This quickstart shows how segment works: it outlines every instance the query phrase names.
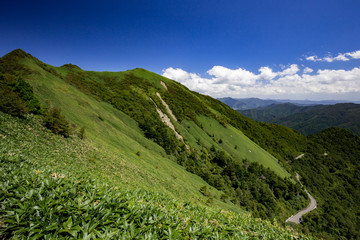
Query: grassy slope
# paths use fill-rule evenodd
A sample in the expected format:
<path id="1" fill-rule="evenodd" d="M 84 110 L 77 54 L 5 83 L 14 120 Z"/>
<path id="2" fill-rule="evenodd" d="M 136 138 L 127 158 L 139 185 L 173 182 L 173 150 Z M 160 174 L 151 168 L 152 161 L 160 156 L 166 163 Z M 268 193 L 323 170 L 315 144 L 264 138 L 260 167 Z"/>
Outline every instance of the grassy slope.
<path id="1" fill-rule="evenodd" d="M 119 189 L 106 181 L 96 180 L 91 180 L 91 167 L 97 172 L 101 167 L 90 158 L 97 154 L 101 154 L 102 150 L 96 149 L 86 141 L 82 141 L 76 137 L 65 138 L 53 134 L 42 126 L 40 121 L 37 117 L 29 116 L 25 119 L 14 118 L 0 112 L 0 180 L 0 217 L 0 238 L 9 239 L 37 239 L 46 237 L 46 239 L 153 239 L 311 239 L 268 222 L 252 218 L 247 214 L 238 214 L 214 208 L 201 207 L 190 203 L 176 200 L 160 193 Z M 83 170 L 77 172 L 75 168 Z"/>
<path id="2" fill-rule="evenodd" d="M 61 107 L 65 116 L 71 121 L 80 127 L 84 125 L 90 138 L 95 140 L 99 143 L 112 146 L 115 151 L 122 149 L 121 153 L 132 159 L 137 157 L 134 154 L 138 151 L 143 152 L 146 157 L 152 158 L 151 162 L 157 161 L 158 155 L 153 155 L 153 151 L 164 154 L 158 146 L 143 138 L 134 121 L 111 106 L 102 102 L 98 102 L 65 83 L 60 79 L 45 71 L 35 64 L 29 59 L 25 64 L 39 72 L 30 76 L 29 81 L 33 86 L 43 102 L 49 100 L 55 105 Z M 290 175 L 278 164 L 276 159 L 259 147 L 246 137 L 238 130 L 230 126 L 227 128 L 220 128 L 220 123 L 216 129 L 208 126 L 204 120 L 203 123 L 209 132 L 220 136 L 225 144 L 219 146 L 231 155 L 241 160 L 247 158 L 251 161 L 256 161 L 271 169 L 282 177 Z M 142 69 L 129 70 L 126 73 L 130 72 L 137 76 L 145 78 L 160 89 L 166 90 L 160 84 L 160 80 L 169 85 L 174 84 L 179 85 L 172 81 L 155 74 Z M 194 131 L 185 128 L 187 132 L 185 139 L 189 141 L 192 146 L 196 147 L 192 139 L 199 134 L 205 136 L 203 131 Z M 96 72 L 87 72 L 95 77 L 100 75 L 113 76 L 118 76 L 120 79 L 124 73 Z M 184 128 L 184 123 L 179 124 L 175 123 L 179 129 Z M 236 151 L 229 145 L 238 145 L 238 150 Z M 102 123 L 98 116 L 100 116 L 106 120 Z M 139 143 L 133 143 L 133 139 L 138 139 Z M 144 145 L 149 145 L 148 149 L 142 149 Z M 57 68 L 60 72 L 65 70 L 61 68 Z M 135 132 L 128 129 L 138 129 Z M 126 138 L 122 133 L 128 133 Z M 237 138 L 234 142 L 232 135 Z M 216 120 L 209 120 L 216 124 Z M 121 124 L 117 119 L 122 119 Z M 131 123 L 130 126 L 123 123 Z M 117 118 L 111 116 L 115 114 Z M 113 131 L 114 128 L 119 131 Z M 147 150 L 151 150 L 150 154 Z M 113 126 L 110 129 L 109 125 Z"/>
<path id="3" fill-rule="evenodd" d="M 205 200 L 199 193 L 200 186 L 207 185 L 200 179 L 185 172 L 183 168 L 175 164 L 176 159 L 165 155 L 164 151 L 154 143 L 144 138 L 136 123 L 126 115 L 109 105 L 94 98 L 84 94 L 76 88 L 65 83 L 64 79 L 70 71 L 71 66 L 57 68 L 34 61 L 33 57 L 26 57 L 21 61 L 28 67 L 30 75 L 23 75 L 33 86 L 37 94 L 44 104 L 48 101 L 53 105 L 61 107 L 65 116 L 79 127 L 85 126 L 87 130 L 87 136 L 106 152 L 109 157 L 97 156 L 93 158 L 102 171 L 93 171 L 93 175 L 106 178 L 118 184 L 129 185 L 164 192 L 183 199 Z M 74 70 L 81 73 L 87 78 L 95 82 L 108 81 L 111 77 L 118 81 L 127 81 L 126 84 L 137 94 L 142 95 L 148 100 L 150 96 L 156 100 L 155 92 L 160 92 L 165 100 L 177 116 L 179 110 L 177 103 L 181 105 L 183 111 L 194 111 L 194 115 L 187 114 L 190 118 L 183 117 L 180 122 L 173 122 L 179 132 L 183 134 L 187 143 L 194 148 L 202 148 L 197 142 L 201 138 L 205 139 L 204 143 L 208 146 L 214 145 L 226 151 L 228 155 L 232 155 L 238 162 L 247 157 L 250 161 L 256 161 L 268 166 L 281 177 L 288 176 L 273 157 L 257 146 L 239 131 L 228 124 L 230 116 L 224 115 L 222 111 L 215 107 L 219 102 L 202 95 L 190 91 L 185 87 L 178 83 L 142 69 L 136 69 L 120 73 L 102 72 L 86 72 L 79 69 Z M 140 88 L 145 86 L 140 81 L 132 82 L 125 79 L 129 73 L 142 78 L 153 85 L 148 89 Z M 170 90 L 166 91 L 161 85 L 160 81 L 164 81 Z M 212 189 L 216 200 L 221 193 Z M 220 202 L 216 202 L 226 208 L 234 207 Z M 193 128 L 187 128 L 186 123 L 192 124 Z M 208 117 L 197 117 L 205 113 Z M 188 101 L 189 105 L 181 104 Z M 215 124 L 213 128 L 208 123 Z M 209 135 L 215 136 L 213 140 Z M 135 154 L 139 152 L 140 157 Z M 187 177 L 191 175 L 194 179 Z M 238 146 L 235 152 L 235 145 Z M 221 145 L 218 140 L 222 140 Z"/>
<path id="4" fill-rule="evenodd" d="M 228 200 L 226 204 L 219 200 L 222 193 L 211 187 L 200 178 L 185 171 L 185 169 L 176 164 L 176 159 L 172 156 L 167 156 L 162 148 L 145 138 L 134 120 L 112 106 L 87 95 L 63 80 L 69 71 L 69 67 L 61 67 L 57 68 L 47 65 L 48 69 L 54 70 L 59 74 L 54 74 L 53 71 L 47 71 L 31 58 L 25 58 L 21 62 L 31 69 L 31 74 L 25 77 L 34 88 L 42 103 L 50 104 L 60 107 L 67 118 L 79 127 L 86 127 L 86 134 L 99 148 L 103 148 L 109 157 L 96 156 L 95 160 L 102 171 L 92 171 L 92 175 L 123 186 L 138 187 L 163 192 L 179 199 L 183 199 L 204 203 L 208 199 L 199 193 L 200 187 L 207 185 L 215 199 L 215 205 L 235 211 L 242 211 L 236 206 L 232 205 Z M 207 108 L 216 118 L 200 116 L 196 117 L 196 124 L 190 119 L 177 122 L 172 121 L 179 132 L 183 134 L 185 140 L 191 147 L 199 149 L 198 139 L 205 139 L 204 143 L 208 146 L 215 145 L 218 149 L 223 150 L 237 161 L 245 159 L 256 162 L 268 167 L 281 177 L 291 176 L 288 172 L 281 167 L 277 160 L 249 139 L 239 130 L 223 122 L 227 117 L 213 108 L 213 103 L 208 104 L 208 98 L 190 91 L 179 83 L 142 69 L 136 69 L 118 73 L 108 72 L 86 72 L 76 68 L 76 71 L 84 73 L 91 81 L 100 82 L 110 78 L 114 78 L 120 81 L 126 78 L 125 74 L 129 74 L 146 79 L 155 87 L 141 90 L 138 85 L 129 82 L 133 91 L 147 99 L 151 96 L 155 101 L 156 97 L 155 92 L 159 92 L 175 112 L 178 101 L 173 101 L 173 97 L 179 97 L 178 93 L 171 90 L 181 91 L 180 95 L 184 94 L 191 99 L 191 108 L 201 113 Z M 161 85 L 160 81 L 165 82 L 169 89 L 168 91 Z M 192 124 L 192 128 L 187 128 L 186 124 Z M 222 143 L 217 143 L 220 138 Z M 162 105 L 158 101 L 156 105 Z M 208 136 L 214 136 L 214 140 Z M 140 158 L 136 153 L 140 152 Z"/>
<path id="5" fill-rule="evenodd" d="M 43 103 L 48 102 L 61 108 L 64 115 L 79 127 L 86 126 L 86 136 L 94 142 L 98 148 L 103 148 L 110 157 L 106 158 L 99 156 L 95 159 L 101 170 L 100 172 L 95 171 L 92 173 L 100 177 L 105 176 L 115 183 L 124 186 L 141 187 L 147 189 L 160 191 L 181 199 L 190 199 L 197 201 L 203 198 L 199 191 L 200 187 L 207 184 L 199 177 L 186 171 L 167 156 L 162 148 L 157 145 L 143 136 L 135 121 L 120 111 L 114 108 L 109 104 L 97 100 L 84 94 L 74 87 L 70 86 L 60 79 L 47 72 L 44 71 L 30 61 L 26 64 L 39 72 L 29 76 L 29 81 L 33 86 L 37 95 Z M 215 195 L 220 195 L 220 192 L 209 186 Z M 135 154 L 140 151 L 140 157 Z M 105 120 L 100 120 L 99 116 Z"/>
<path id="6" fill-rule="evenodd" d="M 206 132 L 213 134 L 218 141 L 218 145 L 236 159 L 247 159 L 250 161 L 258 162 L 267 168 L 269 168 L 277 174 L 282 177 L 287 177 L 291 175 L 288 172 L 278 164 L 278 160 L 271 155 L 249 139 L 239 130 L 229 125 L 226 128 L 214 119 L 205 117 L 199 117 L 199 122 L 203 125 Z M 219 143 L 220 138 L 223 143 Z"/>
<path id="7" fill-rule="evenodd" d="M 279 165 L 278 160 L 271 155 L 256 144 L 247 137 L 239 130 L 228 124 L 226 128 L 213 118 L 203 116 L 199 116 L 197 119 L 204 129 L 201 129 L 197 126 L 186 121 L 181 123 L 180 132 L 184 135 L 186 140 L 190 142 L 191 146 L 197 147 L 196 141 L 199 139 L 203 140 L 201 142 L 208 146 L 214 145 L 228 153 L 236 159 L 241 160 L 245 158 L 251 161 L 257 162 L 269 168 L 282 177 L 291 176 L 284 168 Z M 134 75 L 148 79 L 154 84 L 159 85 L 161 80 L 168 85 L 173 84 L 177 87 L 183 89 L 191 94 L 207 107 L 214 114 L 221 116 L 222 114 L 215 110 L 208 104 L 203 96 L 199 94 L 194 94 L 178 83 L 153 73 L 142 69 L 128 70 L 127 72 L 132 72 Z M 209 134 L 214 136 L 217 140 L 222 139 L 223 144 L 219 144 L 208 136 Z M 234 148 L 236 144 L 238 148 L 237 148 L 236 152 Z M 188 128 L 191 124 L 193 127 Z"/>

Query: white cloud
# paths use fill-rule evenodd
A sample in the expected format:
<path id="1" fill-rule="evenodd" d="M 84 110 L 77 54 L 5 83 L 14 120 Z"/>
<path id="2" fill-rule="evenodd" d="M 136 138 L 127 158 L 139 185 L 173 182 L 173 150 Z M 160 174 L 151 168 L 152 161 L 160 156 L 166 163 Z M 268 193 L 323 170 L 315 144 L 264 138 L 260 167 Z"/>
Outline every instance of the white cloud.
<path id="1" fill-rule="evenodd" d="M 339 61 L 349 61 L 350 59 L 345 56 L 347 54 L 338 54 L 338 56 L 332 59 Z"/>
<path id="2" fill-rule="evenodd" d="M 287 68 L 281 72 L 277 74 L 281 76 L 288 75 L 292 75 L 296 74 L 299 70 L 298 66 L 297 64 L 293 64 L 288 68 Z"/>
<path id="3" fill-rule="evenodd" d="M 357 50 L 357 51 L 345 53 L 340 53 L 335 57 L 333 57 L 330 53 L 329 56 L 328 56 L 321 58 L 319 58 L 315 55 L 309 56 L 305 58 L 306 60 L 315 62 L 322 61 L 328 62 L 339 61 L 348 61 L 351 59 L 360 59 L 360 50 Z"/>
<path id="4" fill-rule="evenodd" d="M 346 55 L 352 57 L 354 59 L 360 59 L 360 50 L 358 50 L 350 53 L 346 53 Z"/>
<path id="5" fill-rule="evenodd" d="M 305 67 L 303 70 L 304 75 L 305 74 L 314 72 L 313 71 L 313 69 L 309 68 L 310 67 Z"/>
<path id="6" fill-rule="evenodd" d="M 202 78 L 199 74 L 189 73 L 181 69 L 170 68 L 163 70 L 163 76 L 173 79 L 187 86 L 192 90 L 215 97 L 222 97 L 226 96 L 237 97 L 253 97 L 255 96 L 263 98 L 293 98 L 297 96 L 320 95 L 352 93 L 356 95 L 360 95 L 360 68 L 356 67 L 350 70 L 335 70 L 327 69 L 319 70 L 314 73 L 313 69 L 306 67 L 302 70 L 302 74 L 299 74 L 299 69 L 298 65 L 294 64 L 279 72 L 274 72 L 270 67 L 261 67 L 258 74 L 252 72 L 241 68 L 235 69 L 231 69 L 221 66 L 215 66 L 207 72 L 211 78 Z"/>
<path id="7" fill-rule="evenodd" d="M 181 83 L 183 83 L 187 81 L 187 80 L 191 78 L 190 74 L 187 72 L 179 68 L 174 69 L 174 68 L 171 67 L 167 69 L 166 70 L 163 74 L 164 77 L 170 78 Z"/>
<path id="8" fill-rule="evenodd" d="M 320 59 L 315 55 L 311 56 L 309 56 L 305 58 L 306 60 L 311 61 L 318 62 L 316 61 L 321 61 L 321 59 Z"/>
<path id="9" fill-rule="evenodd" d="M 221 66 L 214 66 L 213 68 L 207 71 L 208 74 L 214 76 L 214 83 L 218 84 L 225 83 L 240 86 L 249 85 L 254 84 L 257 79 L 257 76 L 251 72 L 240 68 L 234 70 Z"/>
<path id="10" fill-rule="evenodd" d="M 278 74 L 274 72 L 268 67 L 261 67 L 259 70 L 260 73 L 259 78 L 261 78 L 265 80 L 270 80 L 277 76 Z"/>

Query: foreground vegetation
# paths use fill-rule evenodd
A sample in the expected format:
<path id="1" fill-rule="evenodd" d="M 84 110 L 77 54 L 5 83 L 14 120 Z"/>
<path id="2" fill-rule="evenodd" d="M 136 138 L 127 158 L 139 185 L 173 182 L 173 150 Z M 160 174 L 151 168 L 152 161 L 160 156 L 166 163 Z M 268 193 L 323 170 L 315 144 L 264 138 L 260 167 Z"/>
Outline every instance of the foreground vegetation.
<path id="1" fill-rule="evenodd" d="M 70 166 L 72 161 L 81 162 L 85 165 L 92 164 L 86 157 L 95 153 L 93 148 L 74 135 L 66 139 L 50 132 L 36 123 L 38 118 L 29 115 L 24 119 L 18 119 L 0 112 L 1 139 L 0 166 L 0 217 L 0 238 L 9 239 L 150 239 L 304 239 L 311 239 L 269 222 L 254 218 L 247 214 L 240 214 L 215 208 L 204 207 L 185 201 L 178 201 L 163 194 L 140 190 L 124 190 L 123 185 L 118 187 L 105 179 L 92 180 L 89 172 L 77 170 Z M 37 128 L 35 137 L 37 142 L 18 142 L 24 135 L 27 129 L 29 133 L 33 128 Z M 42 144 L 43 151 L 37 151 Z M 85 166 L 81 169 L 86 170 Z"/>

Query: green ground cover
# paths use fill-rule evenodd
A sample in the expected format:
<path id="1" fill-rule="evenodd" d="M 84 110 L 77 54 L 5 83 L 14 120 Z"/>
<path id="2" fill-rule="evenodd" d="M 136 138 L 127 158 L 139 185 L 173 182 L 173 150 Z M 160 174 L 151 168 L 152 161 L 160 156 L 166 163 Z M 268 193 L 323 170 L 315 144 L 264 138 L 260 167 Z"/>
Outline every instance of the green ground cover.
<path id="1" fill-rule="evenodd" d="M 108 161 L 108 156 L 88 142 L 73 136 L 66 138 L 52 133 L 41 125 L 41 121 L 37 116 L 28 115 L 26 119 L 21 119 L 0 113 L 0 214 L 0 237 L 7 239 L 311 239 L 266 221 L 253 218 L 248 214 L 222 210 L 218 208 L 211 208 L 197 205 L 188 201 L 177 200 L 165 194 L 142 190 L 127 189 L 128 182 L 121 184 L 122 179 L 107 178 L 110 174 L 93 175 L 97 172 L 110 171 L 115 167 L 111 164 L 99 164 Z"/>

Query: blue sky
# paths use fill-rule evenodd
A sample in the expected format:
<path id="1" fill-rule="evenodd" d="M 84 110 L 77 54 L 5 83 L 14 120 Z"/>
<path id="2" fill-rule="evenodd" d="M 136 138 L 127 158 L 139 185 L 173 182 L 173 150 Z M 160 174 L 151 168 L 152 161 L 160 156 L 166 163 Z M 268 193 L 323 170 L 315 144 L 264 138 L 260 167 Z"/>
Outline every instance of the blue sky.
<path id="1" fill-rule="evenodd" d="M 360 4 L 359 0 L 294 1 L 260 1 L 171 0 L 93 1 L 18 1 L 14 0 L 3 3 L 0 9 L 0 55 L 4 55 L 14 49 L 21 48 L 43 61 L 52 65 L 60 66 L 66 63 L 73 63 L 86 70 L 107 71 L 121 71 L 141 67 L 176 80 L 196 91 L 216 97 L 230 96 L 235 97 L 285 98 L 296 99 L 331 99 L 360 100 L 360 51 Z"/>

